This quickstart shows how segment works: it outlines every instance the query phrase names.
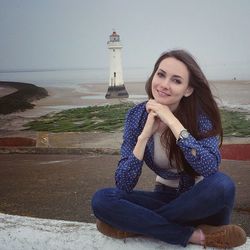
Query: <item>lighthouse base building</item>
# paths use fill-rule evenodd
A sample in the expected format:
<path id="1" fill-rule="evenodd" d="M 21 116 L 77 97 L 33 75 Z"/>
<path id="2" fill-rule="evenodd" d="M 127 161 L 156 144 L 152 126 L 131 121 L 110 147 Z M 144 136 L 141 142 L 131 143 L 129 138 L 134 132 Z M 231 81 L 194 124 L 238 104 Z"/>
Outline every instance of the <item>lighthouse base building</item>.
<path id="1" fill-rule="evenodd" d="M 129 95 L 125 87 L 125 85 L 122 85 L 118 86 L 108 87 L 107 93 L 106 93 L 105 97 L 106 99 L 117 98 L 128 98 L 129 96 Z"/>
<path id="2" fill-rule="evenodd" d="M 128 98 L 129 96 L 124 84 L 122 67 L 121 52 L 122 46 L 120 42 L 120 36 L 114 31 L 110 36 L 110 38 L 108 42 L 108 48 L 110 52 L 110 67 L 109 86 L 107 92 L 105 96 L 106 99 L 117 98 Z"/>

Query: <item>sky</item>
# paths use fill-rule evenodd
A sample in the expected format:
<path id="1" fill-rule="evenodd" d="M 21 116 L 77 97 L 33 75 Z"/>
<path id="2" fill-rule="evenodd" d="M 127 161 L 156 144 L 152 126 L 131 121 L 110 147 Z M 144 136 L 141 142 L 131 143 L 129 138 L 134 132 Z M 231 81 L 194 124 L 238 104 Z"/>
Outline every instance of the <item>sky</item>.
<path id="1" fill-rule="evenodd" d="M 114 0 L 0 0 L 0 32 L 1 36 L 0 43 L 0 72 L 11 71 L 96 68 L 109 68 L 109 52 L 106 44 L 110 35 L 114 29 L 120 36 L 123 47 L 122 52 L 123 68 L 152 68 L 156 60 L 163 51 L 174 49 L 184 49 L 190 52 L 195 58 L 209 78 L 225 78 L 250 79 L 250 0 L 244 0 Z"/>

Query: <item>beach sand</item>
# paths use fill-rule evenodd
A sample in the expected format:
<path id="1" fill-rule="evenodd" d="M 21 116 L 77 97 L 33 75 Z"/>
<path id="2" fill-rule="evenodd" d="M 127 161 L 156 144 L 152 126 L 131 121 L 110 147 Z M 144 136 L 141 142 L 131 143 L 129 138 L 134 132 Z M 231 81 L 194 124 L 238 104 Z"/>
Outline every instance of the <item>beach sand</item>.
<path id="1" fill-rule="evenodd" d="M 36 106 L 32 109 L 7 115 L 0 115 L 0 131 L 19 130 L 23 129 L 23 124 L 24 124 L 41 116 L 50 113 L 55 113 L 66 109 L 90 106 L 96 105 L 115 104 L 124 101 L 131 101 L 138 103 L 147 100 L 145 89 L 145 83 L 141 82 L 130 82 L 124 84 L 130 96 L 128 99 L 105 99 L 105 95 L 108 88 L 108 85 L 104 83 L 92 84 L 85 84 L 73 85 L 67 88 L 63 87 L 46 87 L 46 88 L 50 96 L 33 102 Z M 210 83 L 213 94 L 219 98 L 217 100 L 219 105 L 231 109 L 241 110 L 243 111 L 250 112 L 250 100 L 249 96 L 250 90 L 250 81 L 214 81 Z M 15 91 L 15 89 L 8 87 L 7 88 L 1 87 L 0 92 L 0 97 L 11 93 Z"/>

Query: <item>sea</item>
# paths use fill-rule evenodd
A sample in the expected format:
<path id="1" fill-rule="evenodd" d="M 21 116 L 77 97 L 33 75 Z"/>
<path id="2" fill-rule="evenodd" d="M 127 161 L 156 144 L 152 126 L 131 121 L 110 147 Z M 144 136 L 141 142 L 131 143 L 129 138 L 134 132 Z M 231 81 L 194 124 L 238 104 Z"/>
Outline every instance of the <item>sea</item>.
<path id="1" fill-rule="evenodd" d="M 7 71 L 0 71 L 0 81 L 10 81 L 30 83 L 35 84 L 41 87 L 51 86 L 58 87 L 72 87 L 72 85 L 84 84 L 107 83 L 108 86 L 109 78 L 109 68 L 85 68 L 83 69 L 67 69 L 33 70 Z M 123 72 L 124 82 L 145 82 L 149 76 L 151 72 L 149 68 L 126 68 Z"/>

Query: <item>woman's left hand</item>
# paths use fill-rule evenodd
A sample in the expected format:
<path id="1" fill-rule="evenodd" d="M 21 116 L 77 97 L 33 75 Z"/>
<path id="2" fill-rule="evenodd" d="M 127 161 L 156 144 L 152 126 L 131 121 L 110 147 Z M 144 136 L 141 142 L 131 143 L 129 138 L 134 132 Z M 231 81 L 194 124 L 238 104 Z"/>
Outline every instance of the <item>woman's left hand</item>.
<path id="1" fill-rule="evenodd" d="M 152 112 L 156 113 L 158 118 L 164 123 L 165 123 L 168 127 L 175 118 L 174 114 L 171 111 L 168 106 L 158 103 L 153 99 L 151 99 L 147 102 L 146 107 L 147 112 L 154 111 Z"/>
<path id="2" fill-rule="evenodd" d="M 178 139 L 181 131 L 185 128 L 175 116 L 172 112 L 168 106 L 158 103 L 153 99 L 151 99 L 147 102 L 146 107 L 147 112 L 154 112 L 161 121 L 168 126 L 174 135 L 176 139 Z"/>

